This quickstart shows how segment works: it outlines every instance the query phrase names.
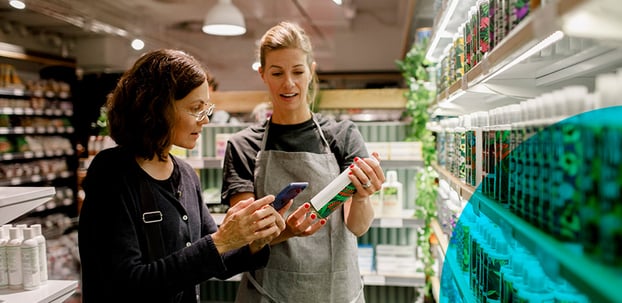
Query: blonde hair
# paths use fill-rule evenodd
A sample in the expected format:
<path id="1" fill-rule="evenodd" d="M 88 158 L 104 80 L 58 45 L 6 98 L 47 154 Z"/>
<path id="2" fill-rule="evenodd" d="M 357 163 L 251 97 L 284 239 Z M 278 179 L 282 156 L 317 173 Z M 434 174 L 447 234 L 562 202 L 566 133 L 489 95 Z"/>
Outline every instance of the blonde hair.
<path id="1" fill-rule="evenodd" d="M 309 105 L 313 103 L 317 94 L 319 85 L 317 75 L 312 67 L 314 61 L 312 45 L 310 39 L 303 29 L 298 25 L 292 22 L 282 21 L 267 31 L 260 40 L 258 53 L 261 66 L 265 66 L 265 59 L 267 54 L 271 51 L 290 48 L 302 50 L 307 57 L 306 63 L 309 69 L 312 73 L 312 81 L 309 83 L 307 96 Z"/>

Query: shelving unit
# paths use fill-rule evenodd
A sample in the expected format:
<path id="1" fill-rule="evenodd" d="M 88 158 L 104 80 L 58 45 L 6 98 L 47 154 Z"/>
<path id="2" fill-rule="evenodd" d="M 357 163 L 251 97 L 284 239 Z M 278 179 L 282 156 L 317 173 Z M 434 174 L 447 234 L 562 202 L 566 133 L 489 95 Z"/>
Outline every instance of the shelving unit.
<path id="1" fill-rule="evenodd" d="M 468 113 L 480 110 L 486 110 L 492 107 L 515 103 L 525 98 L 530 98 L 561 87 L 574 84 L 591 84 L 594 75 L 622 63 L 622 50 L 613 43 L 601 43 L 595 39 L 596 44 L 577 53 L 558 54 L 547 58 L 536 56 L 545 46 L 554 47 L 564 35 L 574 37 L 572 18 L 581 10 L 594 10 L 603 11 L 607 0 L 563 0 L 543 6 L 533 12 L 498 45 L 460 79 L 438 94 L 435 102 L 432 106 L 435 115 L 441 116 Z M 435 49 L 428 52 L 435 53 L 446 47 L 450 41 L 441 39 Z M 585 39 L 590 37 L 579 37 Z"/>
<path id="2" fill-rule="evenodd" d="M 551 2 L 533 11 L 497 45 L 459 79 L 438 93 L 429 111 L 438 119 L 488 110 L 532 98 L 571 85 L 582 85 L 593 91 L 595 75 L 617 71 L 622 65 L 622 38 L 619 3 L 609 0 L 563 0 Z M 486 215 L 507 234 L 536 255 L 548 275 L 565 279 L 594 302 L 619 302 L 617 290 L 622 283 L 622 279 L 616 271 L 578 252 L 575 245 L 560 242 L 483 195 L 479 189 L 465 183 L 438 164 L 432 164 L 433 168 L 439 173 L 439 177 L 447 181 L 463 200 L 468 200 L 476 213 Z M 452 0 L 438 18 L 438 22 L 428 52 L 428 59 L 438 59 L 442 51 L 452 41 L 449 34 L 457 32 L 458 24 L 446 21 L 465 12 L 460 7 L 462 1 Z M 458 289 L 464 300 L 474 300 L 468 282 L 460 279 L 461 273 L 450 250 L 441 246 L 441 257 L 446 269 L 451 270 Z M 575 51 L 568 51 L 568 40 L 585 43 Z M 444 234 L 439 225 L 433 231 L 438 235 Z M 436 299 L 440 298 L 441 293 L 435 293 Z"/>
<path id="3" fill-rule="evenodd" d="M 0 223 L 4 224 L 7 223 L 53 198 L 55 191 L 54 187 L 0 187 Z M 16 290 L 6 289 L 0 290 L 0 302 L 5 303 L 19 303 L 26 302 L 49 303 L 62 303 L 76 291 L 78 285 L 78 281 L 68 280 L 50 280 L 35 290 Z"/>
<path id="4" fill-rule="evenodd" d="M 73 99 L 70 80 L 64 79 L 66 71 L 73 71 L 76 67 L 75 59 L 30 51 L 18 46 L 0 42 L 0 64 L 6 64 L 8 72 L 0 88 L 0 140 L 4 143 L 0 155 L 0 186 L 53 186 L 57 188 L 57 203 L 50 203 L 48 207 L 59 207 L 70 216 L 76 216 L 76 209 L 71 208 L 75 203 L 77 190 L 76 180 L 77 156 L 75 148 L 75 130 L 73 126 Z M 37 210 L 46 210 L 45 206 Z"/>

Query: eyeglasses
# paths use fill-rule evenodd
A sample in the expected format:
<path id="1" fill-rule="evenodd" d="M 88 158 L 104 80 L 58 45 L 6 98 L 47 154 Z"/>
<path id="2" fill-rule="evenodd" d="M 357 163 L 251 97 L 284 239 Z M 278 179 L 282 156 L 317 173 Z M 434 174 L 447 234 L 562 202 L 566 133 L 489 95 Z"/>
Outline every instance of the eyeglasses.
<path id="1" fill-rule="evenodd" d="M 210 116 L 213 112 L 216 104 L 210 103 L 206 109 L 199 112 L 193 113 L 195 112 L 187 112 L 188 114 L 193 116 L 195 117 L 197 122 L 199 122 L 203 120 L 208 116 Z"/>

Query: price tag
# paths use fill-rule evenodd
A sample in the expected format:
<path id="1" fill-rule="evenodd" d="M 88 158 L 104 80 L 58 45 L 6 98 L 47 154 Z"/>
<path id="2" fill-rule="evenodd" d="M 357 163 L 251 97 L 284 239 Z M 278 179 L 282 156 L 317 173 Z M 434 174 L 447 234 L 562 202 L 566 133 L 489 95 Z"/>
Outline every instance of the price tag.
<path id="1" fill-rule="evenodd" d="M 16 127 L 13 130 L 14 133 L 17 134 L 23 134 L 24 132 L 24 128 L 20 126 Z"/>
<path id="2" fill-rule="evenodd" d="M 34 182 L 40 182 L 42 179 L 43 178 L 39 175 L 34 175 L 31 177 L 31 181 Z"/>
<path id="3" fill-rule="evenodd" d="M 2 159 L 5 160 L 11 160 L 15 157 L 12 156 L 14 155 L 10 153 L 6 153 L 2 155 Z"/>
<path id="4" fill-rule="evenodd" d="M 25 127 L 25 131 L 26 133 L 31 134 L 35 133 L 35 128 L 31 126 L 27 126 L 29 127 Z"/>
<path id="5" fill-rule="evenodd" d="M 35 111 L 33 110 L 35 109 L 30 108 L 26 108 L 25 110 L 24 108 L 24 113 L 27 115 L 33 115 Z"/>
<path id="6" fill-rule="evenodd" d="M 34 158 L 34 153 L 31 151 L 27 151 L 25 152 L 24 152 L 23 156 L 25 157 L 23 158 L 31 159 L 29 158 Z"/>
<path id="7" fill-rule="evenodd" d="M 21 184 L 21 179 L 17 177 L 13 178 L 10 181 L 11 185 L 17 185 Z"/>

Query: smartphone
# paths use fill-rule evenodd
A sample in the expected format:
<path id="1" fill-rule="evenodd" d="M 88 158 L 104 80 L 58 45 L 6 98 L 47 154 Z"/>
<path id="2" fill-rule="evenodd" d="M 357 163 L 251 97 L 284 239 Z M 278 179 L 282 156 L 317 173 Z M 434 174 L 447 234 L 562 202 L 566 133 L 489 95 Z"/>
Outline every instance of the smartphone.
<path id="1" fill-rule="evenodd" d="M 279 210 L 285 205 L 292 199 L 294 198 L 300 193 L 308 186 L 308 182 L 291 182 L 286 186 L 276 195 L 275 199 L 271 205 L 277 210 Z"/>

